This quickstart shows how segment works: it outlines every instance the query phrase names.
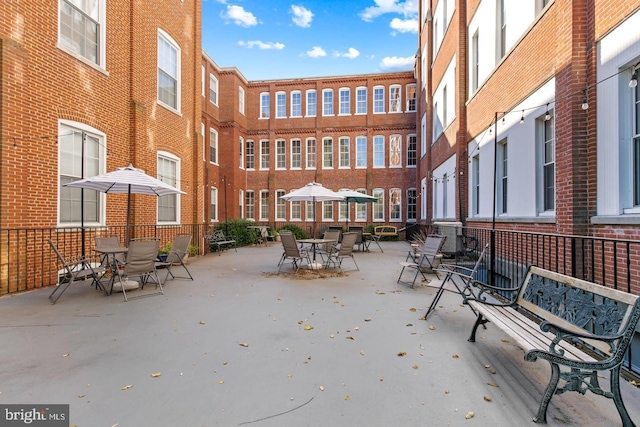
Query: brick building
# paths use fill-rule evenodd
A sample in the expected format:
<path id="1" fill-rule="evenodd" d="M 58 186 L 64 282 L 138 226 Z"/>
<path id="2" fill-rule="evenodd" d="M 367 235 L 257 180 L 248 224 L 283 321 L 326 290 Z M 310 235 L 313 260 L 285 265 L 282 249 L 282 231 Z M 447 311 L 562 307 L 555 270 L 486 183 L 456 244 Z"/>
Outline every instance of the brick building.
<path id="1" fill-rule="evenodd" d="M 629 85 L 640 61 L 640 34 L 634 30 L 640 22 L 640 1 L 598 0 L 523 0 L 518 2 L 506 0 L 422 0 L 420 6 L 419 55 L 416 62 L 420 99 L 417 115 L 420 142 L 418 178 L 422 199 L 420 220 L 455 223 L 484 228 L 495 224 L 498 228 L 552 233 L 634 238 L 640 237 L 640 188 L 639 89 Z"/>

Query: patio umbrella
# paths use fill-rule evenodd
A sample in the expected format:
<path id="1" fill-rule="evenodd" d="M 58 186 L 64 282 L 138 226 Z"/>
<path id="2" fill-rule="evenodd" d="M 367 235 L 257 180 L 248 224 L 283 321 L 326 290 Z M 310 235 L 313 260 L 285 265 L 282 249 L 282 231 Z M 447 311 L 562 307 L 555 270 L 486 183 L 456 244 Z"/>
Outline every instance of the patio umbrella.
<path id="1" fill-rule="evenodd" d="M 344 197 L 344 202 L 351 203 L 372 203 L 378 200 L 376 197 L 372 196 L 352 190 L 346 189 L 342 189 L 336 192 Z M 346 220 L 347 227 L 347 231 L 348 229 L 349 220 L 349 216 L 347 213 L 347 222 Z"/>
<path id="2" fill-rule="evenodd" d="M 128 194 L 127 205 L 126 240 L 127 246 L 129 238 L 131 198 L 131 194 L 142 194 L 160 196 L 172 194 L 185 194 L 184 192 L 151 176 L 147 175 L 143 170 L 135 168 L 131 164 L 127 167 L 121 167 L 111 172 L 79 180 L 64 185 L 68 187 L 83 188 L 99 191 L 105 193 L 111 193 Z"/>
<path id="3" fill-rule="evenodd" d="M 344 196 L 324 187 L 320 183 L 312 182 L 301 188 L 294 190 L 289 193 L 282 196 L 280 198 L 286 201 L 311 201 L 313 204 L 314 214 L 313 237 L 315 237 L 316 228 L 315 203 L 321 201 L 344 201 Z"/>

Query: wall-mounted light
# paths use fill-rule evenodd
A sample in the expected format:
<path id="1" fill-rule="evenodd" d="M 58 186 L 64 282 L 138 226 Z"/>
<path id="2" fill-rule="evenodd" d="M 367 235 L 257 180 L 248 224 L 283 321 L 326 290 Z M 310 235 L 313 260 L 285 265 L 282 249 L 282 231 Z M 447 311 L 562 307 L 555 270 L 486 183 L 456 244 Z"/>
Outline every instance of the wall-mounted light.
<path id="1" fill-rule="evenodd" d="M 522 116 L 521 114 L 520 124 L 523 124 L 524 122 L 524 110 L 522 110 Z"/>
<path id="2" fill-rule="evenodd" d="M 581 106 L 582 110 L 587 110 L 589 107 L 587 95 L 587 91 L 585 88 Z"/>
<path id="3" fill-rule="evenodd" d="M 544 118 L 546 122 L 547 121 L 551 119 L 551 116 L 549 110 L 549 105 L 547 102 L 547 108 L 546 113 Z"/>
<path id="4" fill-rule="evenodd" d="M 638 82 L 638 69 L 636 68 L 633 72 L 631 79 L 629 82 L 629 86 L 630 88 L 634 88 L 637 86 Z"/>

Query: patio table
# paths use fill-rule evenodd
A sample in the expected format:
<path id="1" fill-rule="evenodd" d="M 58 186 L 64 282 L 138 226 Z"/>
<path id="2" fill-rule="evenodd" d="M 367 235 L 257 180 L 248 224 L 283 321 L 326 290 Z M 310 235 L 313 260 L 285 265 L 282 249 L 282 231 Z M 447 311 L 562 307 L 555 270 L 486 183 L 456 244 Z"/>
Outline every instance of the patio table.
<path id="1" fill-rule="evenodd" d="M 101 247 L 96 247 L 95 251 L 99 254 L 105 256 L 107 260 L 111 260 L 111 276 L 109 289 L 107 292 L 107 287 L 105 287 L 105 294 L 110 295 L 112 294 L 116 275 L 118 274 L 118 262 L 116 258 L 116 254 L 125 254 L 128 250 L 128 248 L 120 246 L 99 246 Z"/>
<path id="2" fill-rule="evenodd" d="M 337 243 L 337 241 L 332 239 L 302 239 L 297 241 L 302 244 L 310 244 L 312 247 L 313 256 L 312 265 L 312 269 L 318 269 L 322 267 L 322 263 L 318 266 L 316 262 L 316 249 L 317 245 L 325 244 L 330 243 Z"/>

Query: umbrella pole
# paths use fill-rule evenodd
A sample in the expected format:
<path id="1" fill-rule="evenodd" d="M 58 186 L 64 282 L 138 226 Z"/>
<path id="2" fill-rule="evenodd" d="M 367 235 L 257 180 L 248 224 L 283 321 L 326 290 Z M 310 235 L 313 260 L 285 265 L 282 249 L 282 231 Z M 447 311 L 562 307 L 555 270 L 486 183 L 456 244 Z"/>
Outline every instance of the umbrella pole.
<path id="1" fill-rule="evenodd" d="M 127 248 L 129 246 L 130 238 L 130 218 L 131 196 L 131 186 L 129 183 L 128 188 L 127 206 L 126 231 L 126 238 L 125 240 Z"/>

